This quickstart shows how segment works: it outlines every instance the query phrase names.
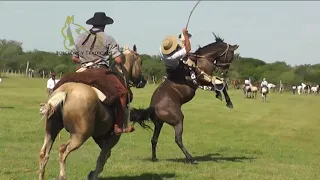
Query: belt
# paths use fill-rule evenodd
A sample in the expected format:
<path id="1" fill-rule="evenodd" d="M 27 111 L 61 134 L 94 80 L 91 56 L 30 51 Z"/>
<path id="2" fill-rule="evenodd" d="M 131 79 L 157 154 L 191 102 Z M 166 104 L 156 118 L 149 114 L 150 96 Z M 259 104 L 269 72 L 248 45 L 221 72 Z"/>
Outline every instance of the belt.
<path id="1" fill-rule="evenodd" d="M 110 67 L 106 64 L 97 64 L 99 63 L 93 64 L 95 63 L 88 65 L 88 63 L 84 63 L 80 65 L 82 66 L 80 67 L 89 68 L 108 68 Z"/>

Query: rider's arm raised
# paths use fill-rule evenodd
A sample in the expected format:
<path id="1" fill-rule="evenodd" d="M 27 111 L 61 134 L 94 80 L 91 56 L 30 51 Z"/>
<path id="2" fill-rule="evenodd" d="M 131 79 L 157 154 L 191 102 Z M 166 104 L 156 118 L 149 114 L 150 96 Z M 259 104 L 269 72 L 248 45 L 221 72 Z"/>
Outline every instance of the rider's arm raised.
<path id="1" fill-rule="evenodd" d="M 187 29 L 184 28 L 183 31 L 183 35 L 185 39 L 184 43 L 185 45 L 186 51 L 188 54 L 191 50 L 191 46 L 188 33 Z"/>

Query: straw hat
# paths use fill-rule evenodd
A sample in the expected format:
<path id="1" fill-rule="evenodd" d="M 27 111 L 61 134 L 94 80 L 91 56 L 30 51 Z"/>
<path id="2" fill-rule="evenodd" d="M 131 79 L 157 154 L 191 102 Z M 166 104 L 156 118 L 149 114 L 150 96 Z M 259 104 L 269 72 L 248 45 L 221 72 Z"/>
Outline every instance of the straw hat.
<path id="1" fill-rule="evenodd" d="M 167 36 L 162 42 L 161 48 L 161 52 L 166 55 L 171 54 L 175 49 L 176 51 L 176 49 L 178 45 L 178 41 L 176 37 L 172 36 Z"/>

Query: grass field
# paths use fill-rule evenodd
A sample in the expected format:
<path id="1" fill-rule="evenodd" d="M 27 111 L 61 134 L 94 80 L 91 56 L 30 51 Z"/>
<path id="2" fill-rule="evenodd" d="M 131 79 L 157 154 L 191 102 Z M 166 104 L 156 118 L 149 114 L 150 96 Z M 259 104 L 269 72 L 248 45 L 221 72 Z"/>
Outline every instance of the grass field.
<path id="1" fill-rule="evenodd" d="M 185 115 L 183 140 L 186 148 L 201 164 L 195 165 L 183 164 L 184 156 L 174 141 L 174 132 L 170 125 L 164 125 L 158 144 L 158 156 L 159 162 L 151 162 L 151 147 L 150 140 L 153 133 L 143 129 L 137 125 L 134 133 L 123 135 L 120 141 L 113 150 L 112 154 L 101 175 L 103 180 L 159 180 L 163 179 L 192 180 L 288 180 L 320 180 L 320 123 L 319 108 L 320 96 L 281 94 L 274 93 L 269 96 L 267 103 L 262 103 L 260 96 L 256 99 L 245 99 L 241 91 L 230 90 L 230 95 L 235 106 L 235 110 L 229 110 L 224 103 L 217 100 L 211 92 L 199 91 L 194 99 L 183 107 L 183 111 Z M 40 121 L 39 104 L 46 100 L 45 80 L 13 77 L 4 79 L 0 85 L 0 180 L 34 180 L 38 178 L 38 154 L 43 142 L 44 134 L 44 121 Z M 70 154 L 67 160 L 67 178 L 71 180 L 85 179 L 89 171 L 94 169 L 99 149 L 90 138 L 81 148 Z M 68 134 L 63 130 L 61 142 L 57 139 L 52 150 L 46 173 L 46 179 L 51 180 L 57 178 L 59 173 L 58 158 L 58 146 L 68 139 Z M 155 86 L 149 85 L 143 89 L 134 89 L 134 106 L 147 106 Z"/>

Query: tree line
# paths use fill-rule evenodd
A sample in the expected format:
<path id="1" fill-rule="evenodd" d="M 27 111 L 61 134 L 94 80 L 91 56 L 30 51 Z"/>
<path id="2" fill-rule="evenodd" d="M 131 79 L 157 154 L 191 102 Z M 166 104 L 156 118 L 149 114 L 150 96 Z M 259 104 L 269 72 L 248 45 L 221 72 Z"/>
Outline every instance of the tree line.
<path id="1" fill-rule="evenodd" d="M 259 59 L 246 57 L 242 57 L 238 53 L 230 68 L 229 75 L 230 80 L 239 79 L 242 83 L 246 78 L 250 78 L 254 82 L 260 82 L 264 77 L 270 82 L 276 84 L 281 80 L 283 84 L 290 85 L 294 85 L 302 82 L 310 84 L 320 84 L 320 64 L 313 64 L 315 65 L 306 64 L 295 66 L 291 66 L 283 61 L 278 61 L 271 63 L 267 63 Z M 32 70 L 36 76 L 42 76 L 43 71 L 47 74 L 51 71 L 61 74 L 75 72 L 76 66 L 71 60 L 71 55 L 54 52 L 48 52 L 36 50 L 30 51 L 23 51 L 21 42 L 10 40 L 0 39 L 0 68 L 1 72 L 12 71 L 17 71 L 24 72 Z M 140 54 L 143 64 L 143 72 L 146 79 L 150 82 L 160 82 L 165 74 L 165 67 L 159 56 Z"/>

